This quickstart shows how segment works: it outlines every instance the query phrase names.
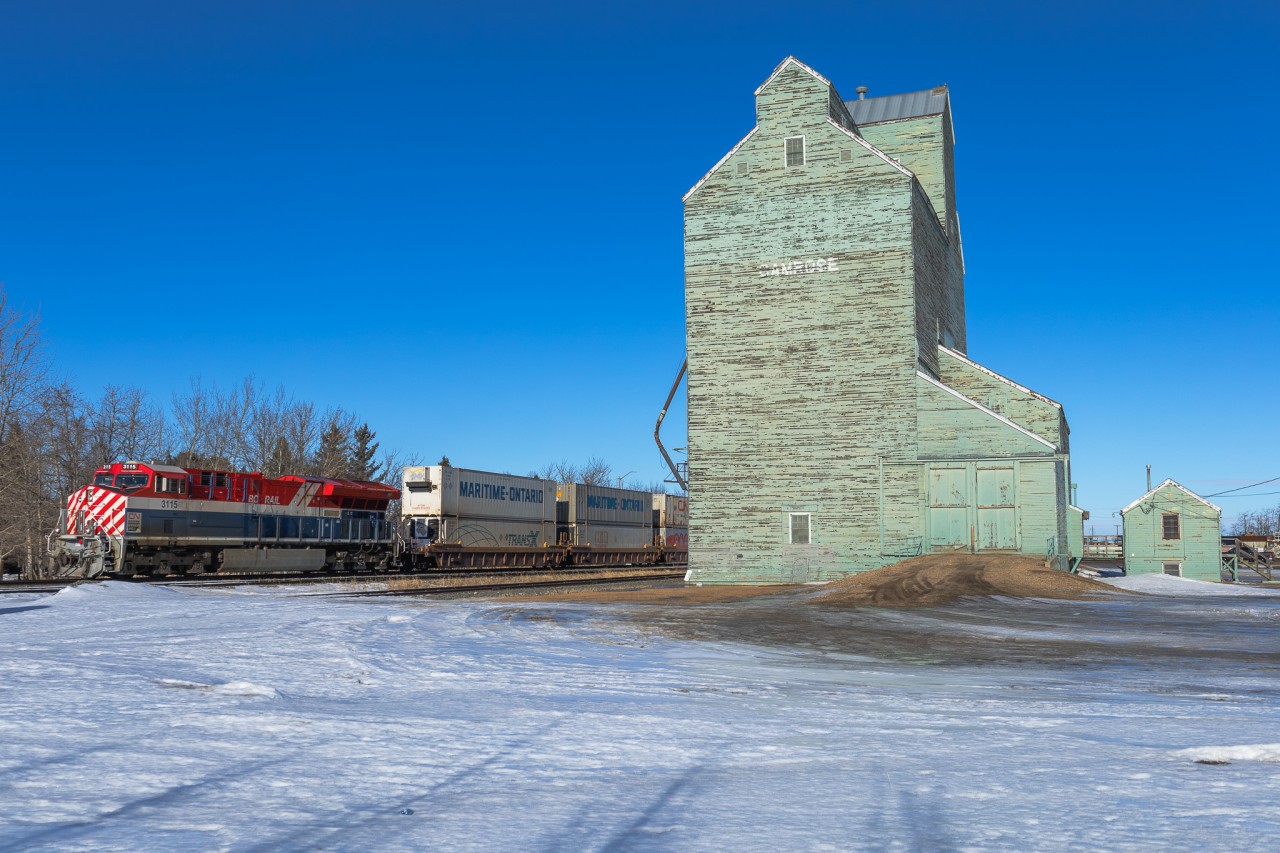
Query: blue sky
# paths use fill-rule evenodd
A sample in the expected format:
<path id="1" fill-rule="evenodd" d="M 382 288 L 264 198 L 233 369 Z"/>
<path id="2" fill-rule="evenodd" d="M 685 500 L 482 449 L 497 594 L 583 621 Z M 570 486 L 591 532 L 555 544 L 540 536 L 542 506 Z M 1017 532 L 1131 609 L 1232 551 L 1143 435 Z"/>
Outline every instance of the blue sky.
<path id="1" fill-rule="evenodd" d="M 1280 303 L 1273 255 L 1280 179 L 1272 161 L 1280 128 L 1270 89 L 1280 14 L 1265 3 L 1040 4 L 668 3 L 458 4 L 450 11 L 414 2 L 50 2 L 0 9 L 0 275 L 13 301 L 38 309 L 59 367 L 89 394 L 109 383 L 140 384 L 165 403 L 195 376 L 227 386 L 249 375 L 325 405 L 340 404 L 370 420 L 387 446 L 476 468 L 522 472 L 550 461 L 598 456 L 646 481 L 665 476 L 650 431 L 683 354 L 682 196 L 754 123 L 753 89 L 790 53 L 830 78 L 846 98 L 866 84 L 873 96 L 949 84 L 956 124 L 958 203 L 965 243 L 970 356 L 1064 403 L 1072 428 L 1074 479 L 1100 530 L 1145 487 L 1145 468 L 1207 494 L 1280 475 L 1275 345 Z M 1280 503 L 1275 484 L 1219 500 L 1227 513 Z M 668 418 L 670 445 L 683 445 L 683 404 Z"/>

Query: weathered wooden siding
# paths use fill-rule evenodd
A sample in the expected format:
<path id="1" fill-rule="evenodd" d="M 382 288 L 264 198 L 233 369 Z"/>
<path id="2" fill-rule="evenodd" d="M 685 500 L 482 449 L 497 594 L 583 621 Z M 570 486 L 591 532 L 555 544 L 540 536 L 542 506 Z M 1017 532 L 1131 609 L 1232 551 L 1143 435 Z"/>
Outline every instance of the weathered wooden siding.
<path id="1" fill-rule="evenodd" d="M 685 260 L 689 371 L 690 569 L 695 581 L 763 582 L 821 580 L 882 566 L 931 548 L 930 540 L 1043 554 L 1050 537 L 1065 555 L 1065 459 L 1046 443 L 922 378 L 917 371 L 940 375 L 938 338 L 964 349 L 963 266 L 957 230 L 945 231 L 925 185 L 891 158 L 915 159 L 954 220 L 949 117 L 885 135 L 905 147 L 889 156 L 860 140 L 833 87 L 800 66 L 786 63 L 757 94 L 758 125 L 685 198 Z M 786 166 L 785 139 L 804 137 L 805 164 Z M 790 541 L 792 514 L 806 515 L 811 522 L 809 543 Z M 950 504 L 950 487 L 964 490 L 964 505 Z"/>
<path id="2" fill-rule="evenodd" d="M 1067 511 L 1068 529 L 1068 553 L 1070 557 L 1077 560 L 1083 557 L 1083 518 L 1084 512 L 1080 507 L 1069 506 Z"/>
<path id="3" fill-rule="evenodd" d="M 941 348 L 938 356 L 940 365 L 939 378 L 947 385 L 1006 417 L 1021 426 L 1054 443 L 1064 452 L 1068 452 L 1068 435 L 1064 416 L 1060 406 L 976 365 L 967 359 Z"/>
<path id="4" fill-rule="evenodd" d="M 925 520 L 923 467 L 915 461 L 883 460 L 881 466 L 881 496 L 880 507 L 881 529 L 879 554 L 883 557 L 895 560 L 918 555 L 924 552 L 924 528 Z"/>
<path id="5" fill-rule="evenodd" d="M 982 410 L 924 377 L 917 377 L 916 389 L 918 416 L 918 454 L 920 459 L 962 459 L 983 458 L 995 455 L 1022 456 L 1054 456 L 1054 449 Z"/>
<path id="6" fill-rule="evenodd" d="M 1030 556 L 1053 556 L 1057 568 L 1067 568 L 1068 545 L 1064 465 L 1061 458 L 1023 462 L 1019 466 L 1020 506 L 1020 520 L 1022 537 L 1022 552 Z"/>
<path id="7" fill-rule="evenodd" d="M 963 302 L 963 278 L 954 259 L 954 252 L 947 237 L 937 222 L 922 188 L 917 181 L 913 186 L 912 205 L 913 254 L 916 300 L 916 333 L 920 360 L 933 375 L 939 375 L 938 343 L 943 340 L 960 347 L 965 345 Z"/>
<path id="8" fill-rule="evenodd" d="M 912 178 L 829 122 L 829 88 L 800 68 L 785 68 L 759 95 L 760 126 L 686 201 L 686 294 L 689 363 L 690 565 L 697 579 L 788 580 L 801 575 L 818 579 L 885 564 L 880 555 L 879 459 L 897 456 L 915 444 L 912 398 L 916 356 L 911 235 Z M 813 512 L 813 543 L 787 545 L 786 513 Z M 784 138 L 805 135 L 806 165 L 785 166 Z"/>
<path id="9" fill-rule="evenodd" d="M 956 230 L 952 224 L 955 209 L 954 144 L 949 106 L 943 114 L 860 125 L 859 130 L 867 141 L 898 160 L 916 175 L 932 204 L 938 223 L 952 235 Z"/>
<path id="10" fill-rule="evenodd" d="M 1221 537 L 1220 512 L 1172 484 L 1164 484 L 1124 513 L 1123 522 L 1125 570 L 1127 574 L 1162 573 L 1164 563 L 1181 563 L 1182 577 L 1218 582 L 1221 576 Z M 1175 513 L 1179 516 L 1180 538 L 1164 540 L 1162 517 L 1166 513 Z"/>

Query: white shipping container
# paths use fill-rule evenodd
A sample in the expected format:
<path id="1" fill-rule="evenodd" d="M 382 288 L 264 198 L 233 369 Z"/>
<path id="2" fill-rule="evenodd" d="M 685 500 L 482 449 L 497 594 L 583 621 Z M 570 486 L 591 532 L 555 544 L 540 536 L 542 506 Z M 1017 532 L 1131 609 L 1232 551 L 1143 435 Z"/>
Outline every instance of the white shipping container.
<path id="1" fill-rule="evenodd" d="M 688 499 L 685 495 L 653 494 L 653 509 L 658 511 L 658 526 L 663 527 L 669 527 L 688 528 Z"/>
<path id="2" fill-rule="evenodd" d="M 621 527 L 636 526 L 652 530 L 652 498 L 649 492 L 579 484 L 566 484 L 560 490 L 560 500 L 567 502 L 568 524 L 590 523 Z"/>
<path id="3" fill-rule="evenodd" d="M 402 495 L 402 517 L 415 520 L 415 538 L 479 547 L 537 547 L 555 543 L 556 485 L 553 481 L 437 465 L 406 467 L 403 472 Z"/>

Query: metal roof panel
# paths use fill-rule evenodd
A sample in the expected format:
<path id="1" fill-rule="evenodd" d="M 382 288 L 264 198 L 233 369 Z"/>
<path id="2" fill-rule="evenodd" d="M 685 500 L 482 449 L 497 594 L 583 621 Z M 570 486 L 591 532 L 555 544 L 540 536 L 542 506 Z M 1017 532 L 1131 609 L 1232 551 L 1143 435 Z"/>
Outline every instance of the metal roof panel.
<path id="1" fill-rule="evenodd" d="M 844 102 L 856 124 L 867 124 L 940 114 L 944 111 L 948 96 L 948 88 L 944 85 L 931 89 L 873 98 L 848 100 Z"/>

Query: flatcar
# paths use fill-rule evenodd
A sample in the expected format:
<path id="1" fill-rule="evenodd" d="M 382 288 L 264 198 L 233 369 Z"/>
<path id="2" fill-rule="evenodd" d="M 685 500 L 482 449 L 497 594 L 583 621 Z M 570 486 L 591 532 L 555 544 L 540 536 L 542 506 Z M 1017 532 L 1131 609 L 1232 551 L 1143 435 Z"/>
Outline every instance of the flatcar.
<path id="1" fill-rule="evenodd" d="M 127 461 L 100 467 L 89 484 L 72 493 L 48 547 L 58 575 L 70 577 L 128 576 L 157 574 L 256 573 L 392 568 L 396 560 L 397 532 L 387 518 L 388 503 L 400 497 L 400 490 L 385 484 L 298 476 L 266 477 L 261 473 L 194 469 Z"/>

